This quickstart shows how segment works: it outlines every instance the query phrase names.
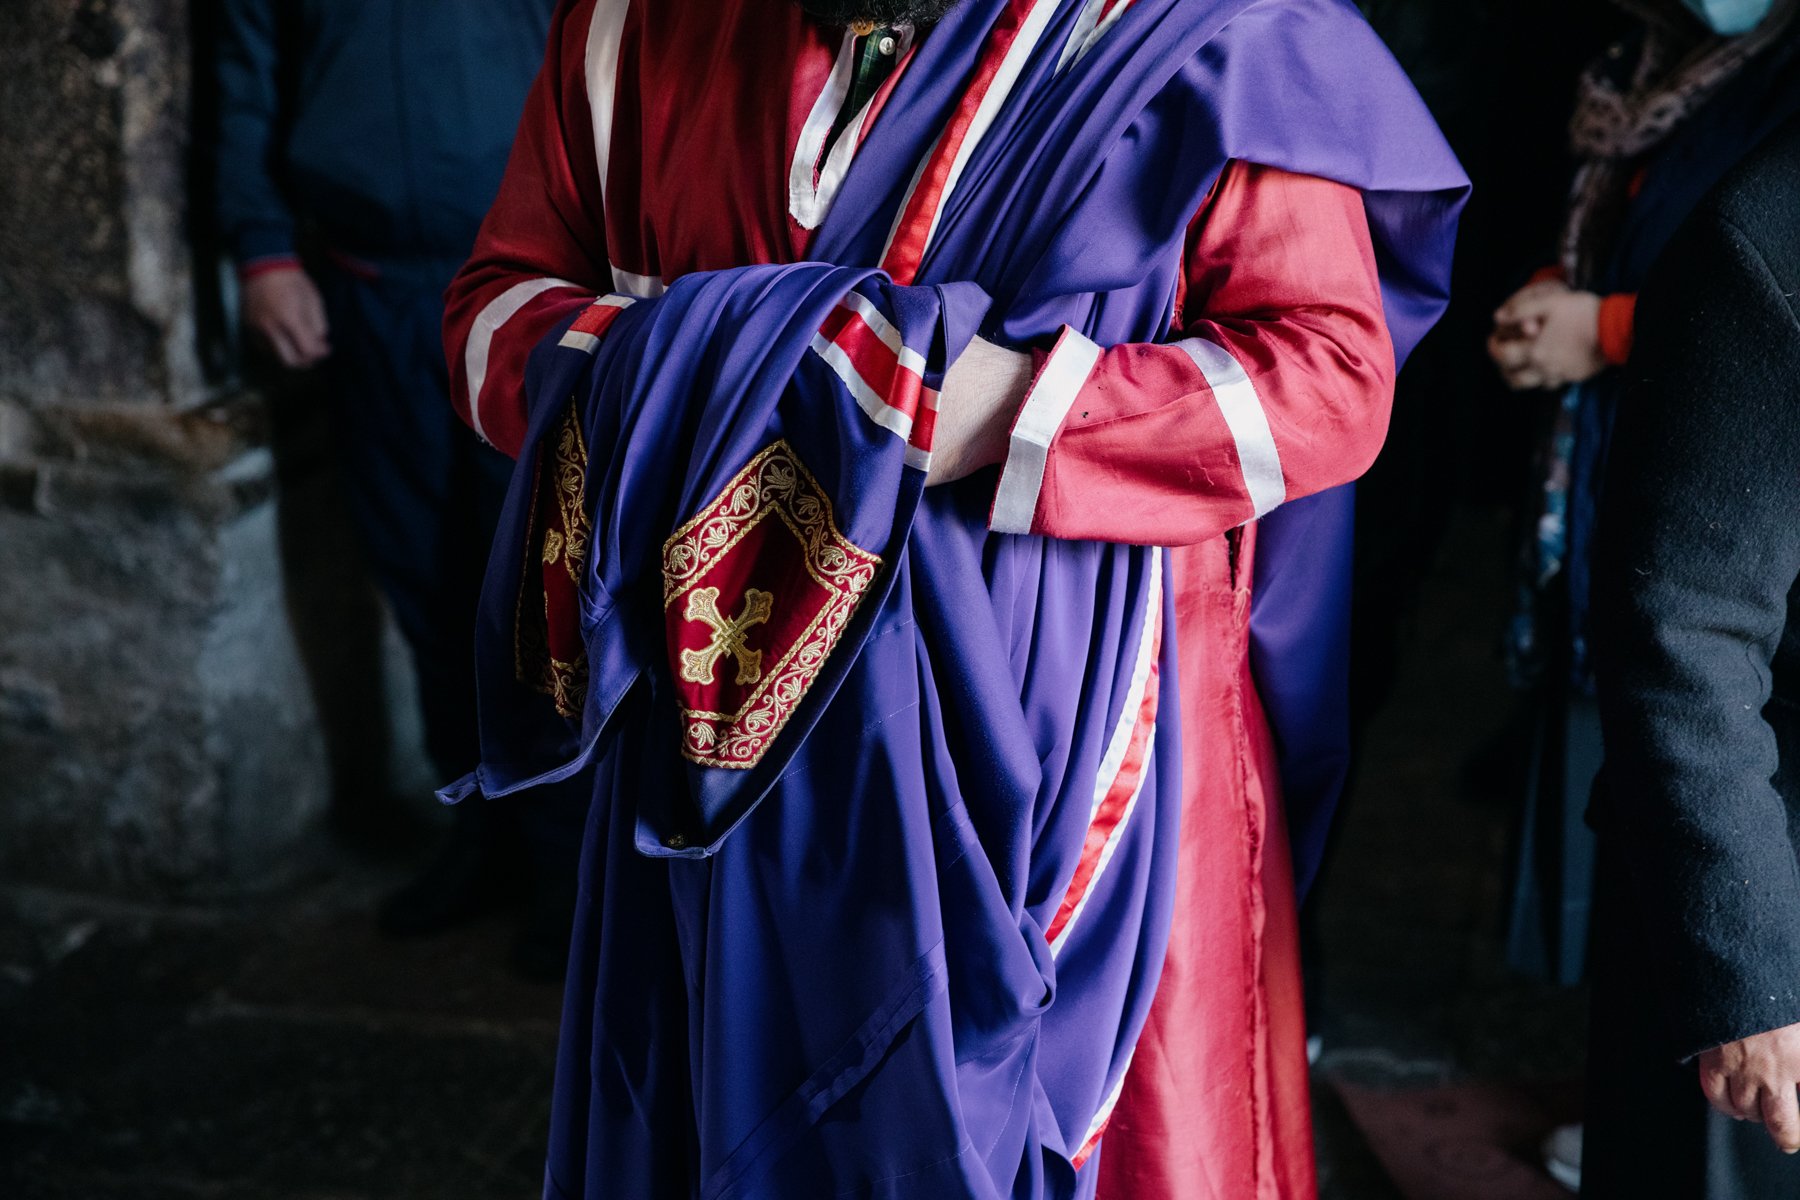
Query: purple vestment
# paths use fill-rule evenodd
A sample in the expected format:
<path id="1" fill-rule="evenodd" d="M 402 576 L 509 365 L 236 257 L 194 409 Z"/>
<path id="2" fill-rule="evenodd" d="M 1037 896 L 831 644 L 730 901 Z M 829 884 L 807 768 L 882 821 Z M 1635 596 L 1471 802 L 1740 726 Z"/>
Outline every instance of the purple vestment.
<path id="1" fill-rule="evenodd" d="M 482 625 L 483 768 L 452 792 L 502 796 L 534 783 L 591 774 L 594 791 L 557 1086 L 547 1194 L 598 1197 L 1091 1197 L 1090 1156 L 1151 1001 L 1171 918 L 1179 775 L 1173 659 L 1160 550 L 989 533 L 990 478 L 923 492 L 931 390 L 975 331 L 1012 343 L 1041 342 L 1066 324 L 1102 345 L 1157 340 L 1168 331 L 1187 222 L 1230 158 L 1337 179 L 1365 190 L 1396 350 L 1404 356 L 1441 308 L 1461 176 L 1416 98 L 1352 8 L 1332 0 L 1138 0 L 1080 57 L 1069 56 L 1084 0 L 965 0 L 926 38 L 850 172 L 805 264 L 690 275 L 610 316 L 602 338 L 575 321 L 539 347 L 527 384 L 533 420 L 523 462 L 534 463 L 572 402 L 589 459 L 582 500 L 593 526 L 579 602 L 590 677 L 581 722 L 572 725 L 516 676 L 516 619 L 535 472 L 521 470 L 490 571 Z M 1286 756 L 1316 762 L 1305 735 L 1334 723 L 1332 656 L 1308 641 L 1341 606 L 1335 578 L 1308 565 L 1346 554 L 1345 527 L 1317 519 L 1259 556 L 1266 692 Z M 936 218 L 912 287 L 872 272 L 921 160 L 955 110 L 1001 10 L 1025 20 L 1035 39 Z"/>

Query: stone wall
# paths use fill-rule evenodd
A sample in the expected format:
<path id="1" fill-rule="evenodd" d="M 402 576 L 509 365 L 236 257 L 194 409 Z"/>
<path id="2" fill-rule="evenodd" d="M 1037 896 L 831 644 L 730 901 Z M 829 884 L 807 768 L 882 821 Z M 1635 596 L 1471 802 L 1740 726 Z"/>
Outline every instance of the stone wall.
<path id="1" fill-rule="evenodd" d="M 190 6 L 182 0 L 13 0 L 0 50 L 0 410 L 0 879 L 157 896 L 216 893 L 266 881 L 327 799 L 323 747 L 288 620 L 279 561 L 275 463 L 264 402 L 252 394 L 207 381 L 197 349 L 193 256 L 187 231 Z"/>

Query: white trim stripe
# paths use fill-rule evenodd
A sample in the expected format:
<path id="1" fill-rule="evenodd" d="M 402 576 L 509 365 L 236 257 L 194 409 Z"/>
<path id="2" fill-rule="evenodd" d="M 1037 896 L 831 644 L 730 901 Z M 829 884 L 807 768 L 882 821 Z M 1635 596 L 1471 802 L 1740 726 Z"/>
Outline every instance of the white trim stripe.
<path id="1" fill-rule="evenodd" d="M 1075 903 L 1050 945 L 1052 959 L 1059 958 L 1072 932 L 1079 923 L 1090 900 L 1094 897 L 1134 815 L 1148 772 L 1140 770 L 1135 777 L 1131 791 L 1117 822 L 1109 832 L 1101 847 L 1092 872 Z M 1152 723 L 1143 741 L 1143 754 L 1146 763 L 1155 750 L 1155 727 Z"/>
<path id="2" fill-rule="evenodd" d="M 591 17 L 584 59 L 584 71 L 592 120 L 601 203 L 604 211 L 609 170 L 615 102 L 623 31 L 630 0 L 597 0 Z"/>
<path id="3" fill-rule="evenodd" d="M 603 217 L 607 209 L 607 195 L 622 39 L 631 0 L 597 0 L 591 16 L 584 58 L 584 73 L 592 123 L 601 212 Z M 640 298 L 653 298 L 662 294 L 666 286 L 661 279 L 624 270 L 614 265 L 611 269 L 615 291 Z"/>
<path id="4" fill-rule="evenodd" d="M 1067 326 L 1032 385 L 1014 425 L 989 524 L 998 533 L 1030 534 L 1039 504 L 1050 447 L 1076 399 L 1098 362 L 1100 351 L 1098 345 Z"/>
<path id="5" fill-rule="evenodd" d="M 979 93 L 965 93 L 949 121 L 920 162 L 907 187 L 883 249 L 881 264 L 899 284 L 913 284 L 920 264 L 930 250 L 942 213 L 953 195 L 964 167 L 984 138 L 1060 6 L 1060 0 L 1012 0 L 1003 19 L 1029 3 L 1029 8 L 1019 26 L 1012 31 L 993 75 L 987 76 Z M 922 202 L 930 208 L 913 211 L 919 188 L 946 152 L 952 158 L 935 193 Z M 983 75 L 1000 36 L 991 30 L 976 67 L 976 79 Z"/>
<path id="6" fill-rule="evenodd" d="M 811 347 L 841 379 L 859 406 L 876 424 L 905 439 L 910 438 L 914 419 L 900 410 L 889 405 L 884 397 L 865 380 L 846 351 L 817 332 L 813 338 Z"/>
<path id="7" fill-rule="evenodd" d="M 1089 0 L 1078 16 L 1059 59 L 1057 70 L 1059 74 L 1088 50 L 1091 37 L 1108 0 Z"/>
<path id="8" fill-rule="evenodd" d="M 623 310 L 636 302 L 634 297 L 610 294 L 595 301 L 583 315 L 572 326 L 559 341 L 559 346 L 579 350 L 593 356 L 597 351 L 601 335 L 614 317 L 610 315 L 595 314 L 594 309 L 610 309 Z"/>
<path id="9" fill-rule="evenodd" d="M 1134 0 L 1115 0 L 1110 10 L 1106 12 L 1086 38 L 1076 53 L 1076 59 L 1083 57 L 1115 26 L 1124 13 L 1132 4 Z"/>
<path id="10" fill-rule="evenodd" d="M 1037 0 L 1008 49 L 1000 67 L 981 99 L 973 119 L 956 150 L 950 169 L 928 227 L 923 252 L 929 252 L 943 213 L 954 195 L 964 168 L 992 125 L 1041 39 L 1045 29 L 1060 6 L 1058 0 Z"/>
<path id="11" fill-rule="evenodd" d="M 1097 772 L 1090 819 L 1098 815 L 1101 807 L 1122 767 L 1131 742 L 1134 725 L 1145 694 L 1155 657 L 1152 650 L 1156 632 L 1155 618 L 1160 610 L 1162 572 L 1160 551 L 1152 550 L 1153 563 L 1150 594 L 1124 707 Z"/>
<path id="12" fill-rule="evenodd" d="M 920 184 L 936 157 L 944 136 L 942 130 L 934 140 L 931 147 L 921 159 L 908 183 L 900 205 L 896 212 L 882 251 L 881 264 L 900 283 L 909 284 L 913 281 L 908 273 L 899 270 L 898 265 L 891 261 L 895 245 L 908 222 L 909 211 Z"/>
<path id="13" fill-rule="evenodd" d="M 646 299 L 658 297 L 666 291 L 666 285 L 660 278 L 632 273 L 615 266 L 610 269 L 616 292 L 630 297 Z"/>
<path id="14" fill-rule="evenodd" d="M 820 163 L 826 137 L 850 93 L 854 78 L 856 34 L 846 29 L 844 42 L 831 72 L 802 129 L 790 167 L 788 182 L 789 213 L 803 229 L 816 229 L 828 215 L 861 143 L 862 130 L 873 105 L 873 97 L 854 116 Z M 900 60 L 910 51 L 916 32 L 908 25 L 893 31 L 897 44 L 893 55 Z"/>
<path id="15" fill-rule="evenodd" d="M 1047 930 L 1053 959 L 1058 957 L 1098 887 L 1129 826 L 1149 773 L 1155 748 L 1159 694 L 1158 679 L 1162 637 L 1164 560 L 1160 548 L 1149 550 L 1147 598 L 1125 702 L 1096 776 L 1094 794 L 1082 854 L 1068 892 Z M 1097 832 L 1104 836 L 1097 848 L 1093 841 Z M 1130 789 L 1121 796 L 1120 787 Z"/>
<path id="16" fill-rule="evenodd" d="M 938 392 L 924 385 L 925 357 L 905 345 L 898 329 L 869 298 L 852 291 L 833 309 L 814 336 L 810 347 L 837 375 L 872 422 L 907 441 L 906 463 L 923 470 L 928 464 L 939 406 Z"/>
<path id="17" fill-rule="evenodd" d="M 802 128 L 790 167 L 788 182 L 789 214 L 805 229 L 816 229 L 829 209 L 829 200 L 822 197 L 827 182 L 826 175 L 830 162 L 821 168 L 819 159 L 835 117 L 849 96 L 854 77 L 856 33 L 846 28 L 843 42 L 831 71 Z M 846 129 L 830 157 L 837 158 L 836 152 L 849 133 Z"/>
<path id="18" fill-rule="evenodd" d="M 1119 1102 L 1135 1056 L 1135 1046 L 1127 1054 L 1118 1075 L 1089 1126 L 1080 1146 L 1071 1160 L 1071 1164 L 1078 1170 L 1092 1157 Z"/>
<path id="19" fill-rule="evenodd" d="M 527 305 L 546 292 L 561 288 L 585 291 L 580 285 L 557 278 L 540 278 L 516 283 L 487 304 L 475 318 L 464 351 L 464 364 L 471 424 L 476 433 L 485 440 L 489 440 L 481 419 L 480 407 L 482 391 L 486 381 L 493 338 L 498 331 Z"/>
<path id="20" fill-rule="evenodd" d="M 1227 349 L 1205 338 L 1192 338 L 1173 343 L 1192 359 L 1207 381 L 1234 440 L 1246 488 L 1256 517 L 1263 516 L 1284 502 L 1288 496 L 1278 448 L 1255 385 L 1237 359 Z"/>
<path id="21" fill-rule="evenodd" d="M 901 368 L 923 376 L 927 367 L 924 356 L 905 345 L 900 332 L 880 309 L 859 292 L 851 291 L 845 297 L 843 303 L 857 314 L 884 345 L 896 355 Z"/>

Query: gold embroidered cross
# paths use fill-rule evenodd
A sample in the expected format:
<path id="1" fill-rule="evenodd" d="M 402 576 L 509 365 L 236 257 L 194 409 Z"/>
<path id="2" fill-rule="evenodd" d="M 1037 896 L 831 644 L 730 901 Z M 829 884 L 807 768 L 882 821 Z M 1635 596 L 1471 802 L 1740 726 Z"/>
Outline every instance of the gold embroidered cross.
<path id="1" fill-rule="evenodd" d="M 746 644 L 750 628 L 769 621 L 775 600 L 771 593 L 752 588 L 746 591 L 742 610 L 736 618 L 726 618 L 718 607 L 719 588 L 708 587 L 693 590 L 688 597 L 684 614 L 688 620 L 703 622 L 713 630 L 711 641 L 705 650 L 682 650 L 679 655 L 682 679 L 707 685 L 713 682 L 716 665 L 727 656 L 735 657 L 737 665 L 736 684 L 741 685 L 755 684 L 761 677 L 762 650 L 750 650 Z"/>

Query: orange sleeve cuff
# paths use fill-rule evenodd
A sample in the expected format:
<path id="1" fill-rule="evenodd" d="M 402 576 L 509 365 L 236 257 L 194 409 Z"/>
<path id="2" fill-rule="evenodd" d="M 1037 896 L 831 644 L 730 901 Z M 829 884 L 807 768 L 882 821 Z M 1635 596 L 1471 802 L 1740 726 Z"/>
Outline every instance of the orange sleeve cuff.
<path id="1" fill-rule="evenodd" d="M 1619 293 L 1604 297 L 1601 302 L 1598 320 L 1599 347 L 1602 355 L 1608 363 L 1614 366 L 1623 366 L 1630 357 L 1633 346 L 1637 297 L 1636 293 Z"/>
<path id="2" fill-rule="evenodd" d="M 289 253 L 280 253 L 254 258 L 241 262 L 237 269 L 240 282 L 247 282 L 261 275 L 280 270 L 303 270 L 301 261 L 296 255 Z"/>
<path id="3" fill-rule="evenodd" d="M 1548 265 L 1538 269 L 1529 278 L 1528 283 L 1533 284 L 1543 282 L 1565 282 L 1567 277 L 1565 269 L 1560 265 Z"/>

